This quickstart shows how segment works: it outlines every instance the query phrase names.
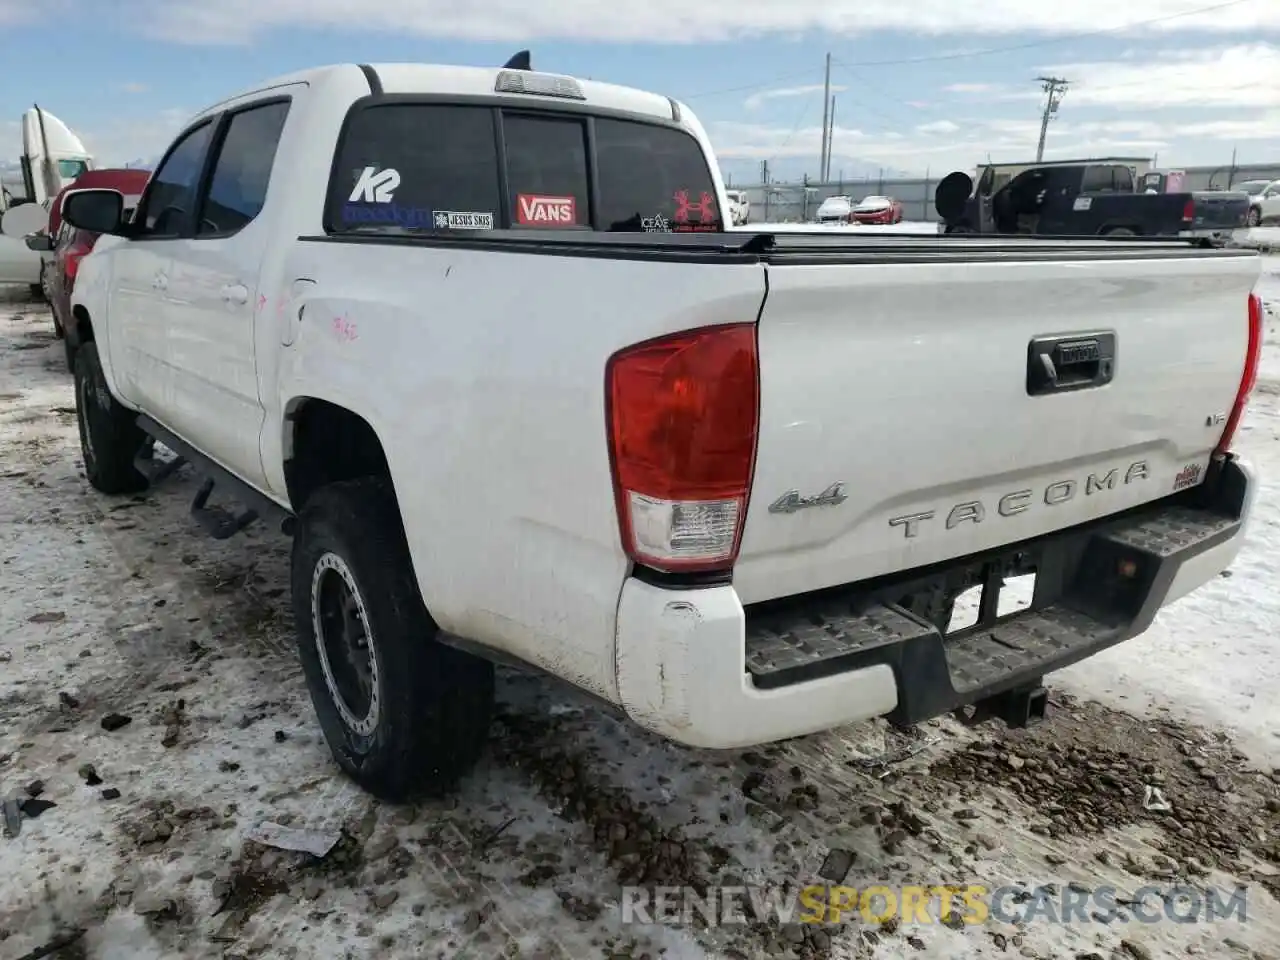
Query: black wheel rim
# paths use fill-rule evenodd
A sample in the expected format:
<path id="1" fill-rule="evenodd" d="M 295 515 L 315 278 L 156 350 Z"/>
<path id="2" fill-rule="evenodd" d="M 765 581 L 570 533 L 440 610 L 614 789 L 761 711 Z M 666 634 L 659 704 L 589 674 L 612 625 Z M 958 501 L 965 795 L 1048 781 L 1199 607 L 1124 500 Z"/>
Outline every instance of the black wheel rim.
<path id="1" fill-rule="evenodd" d="M 329 553 L 320 558 L 314 570 L 312 586 L 312 612 L 316 646 L 329 695 L 345 725 L 360 736 L 369 736 L 378 724 L 380 709 L 378 666 L 372 635 L 364 603 L 354 579 L 345 562 L 335 554 Z"/>

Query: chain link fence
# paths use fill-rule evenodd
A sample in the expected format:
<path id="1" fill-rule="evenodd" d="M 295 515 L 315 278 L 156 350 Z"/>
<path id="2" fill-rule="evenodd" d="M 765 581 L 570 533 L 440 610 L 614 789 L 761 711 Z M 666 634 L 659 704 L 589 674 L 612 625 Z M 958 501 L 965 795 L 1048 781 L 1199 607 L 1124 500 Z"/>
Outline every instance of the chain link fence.
<path id="1" fill-rule="evenodd" d="M 811 182 L 756 184 L 733 183 L 730 188 L 743 191 L 751 205 L 751 221 L 756 223 L 805 222 L 813 219 L 820 204 L 828 197 L 846 195 L 857 201 L 869 195 L 890 196 L 903 203 L 905 220 L 935 222 L 939 219 L 933 206 L 933 193 L 941 176 L 919 178 L 898 178 L 868 177 L 823 183 Z M 1247 180 L 1280 180 L 1280 163 L 1237 166 L 1209 166 L 1185 168 L 1187 190 L 1224 190 Z"/>

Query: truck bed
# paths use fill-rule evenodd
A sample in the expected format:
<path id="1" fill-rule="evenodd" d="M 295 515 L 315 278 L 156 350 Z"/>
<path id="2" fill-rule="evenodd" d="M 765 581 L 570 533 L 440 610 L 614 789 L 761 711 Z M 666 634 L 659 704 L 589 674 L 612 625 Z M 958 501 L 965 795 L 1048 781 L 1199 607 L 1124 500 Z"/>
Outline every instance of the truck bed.
<path id="1" fill-rule="evenodd" d="M 369 416 L 381 434 L 397 439 L 386 451 L 393 474 L 415 478 L 399 499 L 425 600 L 442 627 L 564 675 L 570 663 L 580 685 L 608 693 L 612 666 L 586 662 L 576 640 L 615 621 L 618 589 L 632 567 L 622 548 L 608 447 L 604 370 L 610 357 L 628 346 L 693 328 L 756 321 L 761 402 L 754 476 L 732 585 L 743 605 L 914 570 L 1118 514 L 1199 481 L 1234 401 L 1247 348 L 1247 296 L 1260 271 L 1255 253 L 1197 249 L 1175 241 L 770 233 L 675 234 L 525 233 L 486 230 L 485 236 L 360 235 L 303 237 L 291 255 L 288 275 L 351 279 L 317 288 L 298 331 L 308 364 L 288 373 L 302 391 L 311 377 L 330 395 L 355 391 L 372 376 L 382 383 Z M 1112 376 L 1103 386 L 1028 396 L 1029 353 L 1038 337 L 1111 338 Z M 813 498 L 842 483 L 844 500 L 791 511 L 770 508 L 789 497 Z M 325 316 L 342 316 L 361 331 L 356 341 L 330 335 Z M 450 531 L 448 556 L 416 532 Z M 483 517 L 485 536 L 469 536 L 471 518 Z"/>

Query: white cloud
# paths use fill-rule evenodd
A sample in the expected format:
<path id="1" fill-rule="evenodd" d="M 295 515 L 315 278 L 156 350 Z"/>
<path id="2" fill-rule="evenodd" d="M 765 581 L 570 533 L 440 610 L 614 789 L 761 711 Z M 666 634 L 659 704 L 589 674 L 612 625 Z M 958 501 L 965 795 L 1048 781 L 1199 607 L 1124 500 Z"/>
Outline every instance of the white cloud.
<path id="1" fill-rule="evenodd" d="M 1075 81 L 1067 93 L 1067 101 L 1074 104 L 1131 107 L 1280 107 L 1280 46 L 1256 43 L 1208 50 L 1171 51 L 1143 62 L 1121 61 L 1053 65 L 1046 70 Z M 1280 10 L 1280 3 L 1272 1 L 1271 5 Z"/>
<path id="2" fill-rule="evenodd" d="M 1179 49 L 1143 52 L 1141 61 L 1132 56 L 1119 60 L 1052 64 L 1043 66 L 1036 72 L 1063 77 L 1071 81 L 1060 111 L 1065 115 L 1075 107 L 1108 107 L 1140 110 L 1185 107 L 1203 110 L 1217 108 L 1267 108 L 1280 106 L 1280 45 L 1260 42 L 1249 44 L 1190 50 Z M 1029 77 L 1024 84 L 958 83 L 942 88 L 947 92 L 973 98 L 975 102 L 1006 101 L 1042 101 L 1044 95 L 1035 80 Z"/>
<path id="3" fill-rule="evenodd" d="M 189 119 L 194 115 L 194 111 L 181 108 L 170 108 L 152 116 L 112 119 L 100 126 L 76 130 L 101 165 L 110 166 L 140 161 L 149 162 L 158 158 Z"/>
<path id="4" fill-rule="evenodd" d="M 782 98 L 790 98 L 820 94 L 824 89 L 824 84 L 810 84 L 805 85 L 767 90 L 753 95 L 744 102 L 744 106 L 750 109 L 757 109 L 767 100 Z M 830 88 L 832 94 L 845 91 L 847 87 L 833 84 Z"/>
<path id="5" fill-rule="evenodd" d="M 1207 0 L 1138 0 L 1125 4 L 1096 0 L 1028 4 L 1023 0 L 989 0 L 983 3 L 957 3 L 953 0 L 792 0 L 704 0 L 693 5 L 682 0 L 651 0 L 647 3 L 618 4 L 615 0 L 486 0 L 465 4 L 424 3 L 420 0 L 382 0 L 378 3 L 352 3 L 346 0 L 222 0 L 131 0 L 139 15 L 127 19 L 152 35 L 187 44 L 246 43 L 267 28 L 302 25 L 460 39 L 521 42 L 551 39 L 700 43 L 771 34 L 793 35 L 806 31 L 849 37 L 887 29 L 940 36 L 955 35 L 1031 33 L 1054 35 L 1088 33 L 1168 17 L 1133 30 L 1189 32 L 1196 35 L 1280 28 L 1280 4 L 1270 0 L 1223 0 L 1215 10 Z"/>
<path id="6" fill-rule="evenodd" d="M 147 92 L 149 88 L 146 84 L 135 82 L 128 82 L 120 84 L 120 88 L 123 92 L 137 94 Z"/>
<path id="7" fill-rule="evenodd" d="M 959 125 L 952 121 L 948 120 L 940 120 L 918 125 L 915 128 L 915 132 L 922 135 L 941 134 L 953 134 L 957 132 L 961 129 Z"/>

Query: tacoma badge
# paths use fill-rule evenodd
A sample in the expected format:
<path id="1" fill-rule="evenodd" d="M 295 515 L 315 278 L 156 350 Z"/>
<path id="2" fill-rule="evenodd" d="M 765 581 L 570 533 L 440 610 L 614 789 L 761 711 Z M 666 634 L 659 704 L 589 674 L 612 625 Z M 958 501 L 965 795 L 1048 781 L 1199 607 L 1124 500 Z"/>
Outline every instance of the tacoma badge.
<path id="1" fill-rule="evenodd" d="M 769 508 L 770 513 L 793 513 L 806 508 L 818 506 L 838 506 L 848 499 L 845 489 L 846 485 L 842 481 L 832 484 L 822 492 L 816 495 L 806 497 L 801 495 L 798 490 L 793 489 L 784 494 L 772 503 Z"/>

